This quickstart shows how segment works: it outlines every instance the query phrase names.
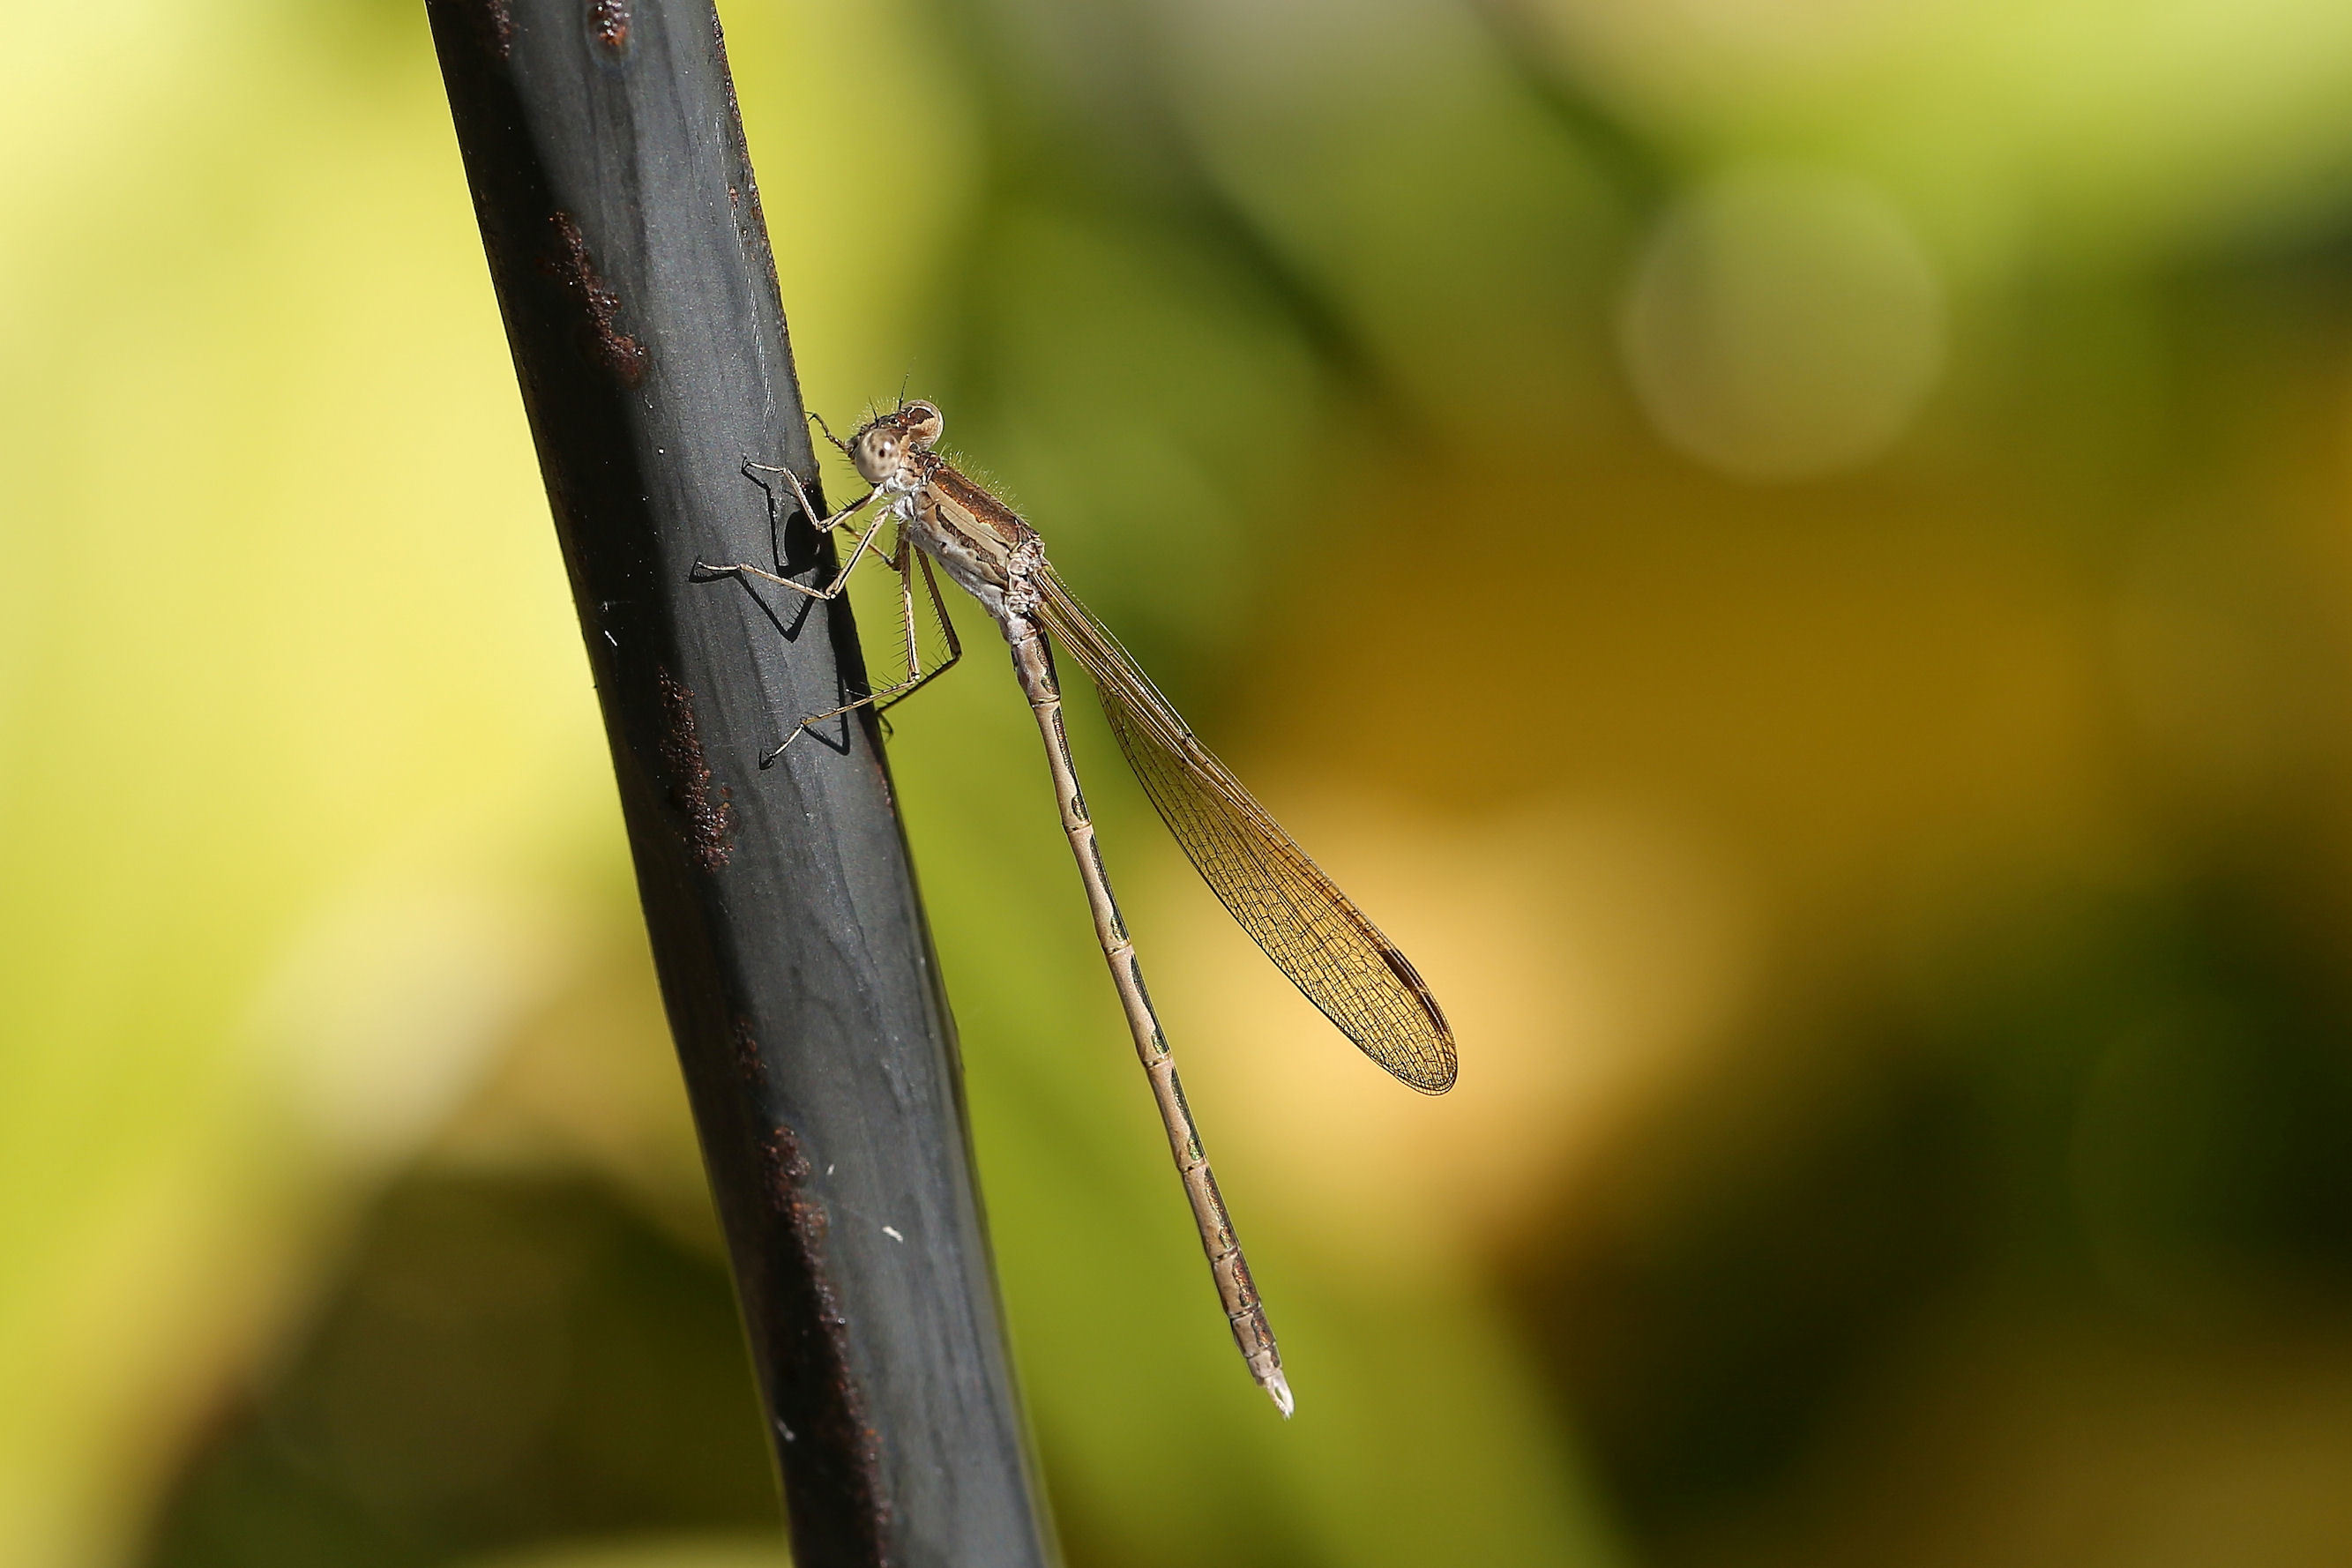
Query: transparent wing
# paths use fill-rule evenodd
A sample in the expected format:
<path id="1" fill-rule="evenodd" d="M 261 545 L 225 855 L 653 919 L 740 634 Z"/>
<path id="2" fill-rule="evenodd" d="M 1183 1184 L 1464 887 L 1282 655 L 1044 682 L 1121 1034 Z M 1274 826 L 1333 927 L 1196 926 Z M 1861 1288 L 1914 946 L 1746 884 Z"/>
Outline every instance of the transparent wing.
<path id="1" fill-rule="evenodd" d="M 1312 1003 L 1375 1062 L 1406 1084 L 1431 1094 L 1445 1091 L 1455 1080 L 1457 1058 L 1449 1025 L 1414 967 L 1211 754 L 1127 653 L 1048 570 L 1035 577 L 1042 597 L 1035 615 L 1091 674 L 1114 735 L 1149 797 L 1199 872 L 1244 931 Z"/>

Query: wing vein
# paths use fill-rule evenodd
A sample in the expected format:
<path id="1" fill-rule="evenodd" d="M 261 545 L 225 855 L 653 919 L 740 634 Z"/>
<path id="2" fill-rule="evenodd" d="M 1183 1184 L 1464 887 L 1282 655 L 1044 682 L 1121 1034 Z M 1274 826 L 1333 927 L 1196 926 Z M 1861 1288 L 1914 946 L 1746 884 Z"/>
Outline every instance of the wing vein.
<path id="1" fill-rule="evenodd" d="M 1159 814 L 1212 890 L 1277 968 L 1365 1054 L 1399 1079 L 1427 1093 L 1444 1092 L 1454 1080 L 1458 1061 L 1449 1025 L 1414 967 L 1206 749 L 1136 663 L 1049 569 L 1041 568 L 1034 578 L 1041 597 L 1035 613 L 1049 632 L 1087 669 L 1121 751 Z"/>

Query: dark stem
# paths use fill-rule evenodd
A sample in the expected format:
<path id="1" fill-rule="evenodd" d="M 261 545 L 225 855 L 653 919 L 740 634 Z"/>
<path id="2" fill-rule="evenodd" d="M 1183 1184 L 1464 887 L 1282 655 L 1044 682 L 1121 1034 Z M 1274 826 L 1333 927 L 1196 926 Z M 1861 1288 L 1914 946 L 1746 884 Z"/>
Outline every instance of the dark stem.
<path id="1" fill-rule="evenodd" d="M 757 762 L 803 715 L 836 707 L 864 683 L 845 599 L 827 605 L 738 575 L 710 581 L 694 563 L 771 559 L 771 501 L 745 462 L 788 463 L 814 487 L 814 471 L 769 247 L 716 17 L 707 0 L 427 0 L 453 117 L 603 708 L 656 962 L 731 1259 L 802 1568 L 850 1564 L 1041 1564 L 1054 1558 L 1008 1363 L 971 1162 L 954 1038 L 870 715 L 824 725 L 765 772 Z M 785 570 L 824 582 L 834 555 L 786 499 Z"/>

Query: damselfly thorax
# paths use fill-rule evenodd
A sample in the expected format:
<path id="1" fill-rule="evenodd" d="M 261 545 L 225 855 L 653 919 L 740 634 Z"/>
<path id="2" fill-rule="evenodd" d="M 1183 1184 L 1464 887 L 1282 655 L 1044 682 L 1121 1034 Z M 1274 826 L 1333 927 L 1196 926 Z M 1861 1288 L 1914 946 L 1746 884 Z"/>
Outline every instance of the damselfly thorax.
<path id="1" fill-rule="evenodd" d="M 815 725 L 867 706 L 880 710 L 950 668 L 961 651 L 930 570 L 932 560 L 985 606 L 1008 639 L 1016 673 L 1042 731 L 1062 816 L 1108 967 L 1165 1126 L 1230 1326 L 1252 1374 L 1286 1416 L 1294 1406 L 1277 1348 L 1208 1163 L 1109 883 L 1068 745 L 1049 637 L 1075 655 L 1092 678 L 1115 738 L 1154 806 L 1211 889 L 1271 961 L 1368 1057 L 1410 1087 L 1443 1093 L 1455 1079 L 1455 1052 L 1449 1025 L 1412 965 L 1213 756 L 1122 647 L 1079 604 L 1050 567 L 1038 534 L 1011 508 L 936 451 L 943 423 L 935 405 L 915 401 L 867 420 L 840 447 L 872 489 L 833 517 L 819 519 L 798 479 L 787 470 L 748 466 L 777 476 L 814 525 L 829 533 L 871 505 L 877 510 L 833 582 L 821 589 L 745 562 L 705 571 L 761 579 L 819 600 L 837 597 L 887 522 L 898 537 L 881 556 L 898 577 L 908 678 L 802 720 L 767 761 Z M 926 670 L 912 629 L 919 575 L 950 654 Z"/>
<path id="2" fill-rule="evenodd" d="M 1039 535 L 996 496 L 956 469 L 933 447 L 943 426 L 938 409 L 926 402 L 916 402 L 866 422 L 845 446 L 861 476 L 887 496 L 887 512 L 917 545 L 940 562 L 953 581 L 974 595 L 1009 634 L 1008 617 L 1023 616 L 1037 598 L 1026 577 L 1044 558 Z"/>

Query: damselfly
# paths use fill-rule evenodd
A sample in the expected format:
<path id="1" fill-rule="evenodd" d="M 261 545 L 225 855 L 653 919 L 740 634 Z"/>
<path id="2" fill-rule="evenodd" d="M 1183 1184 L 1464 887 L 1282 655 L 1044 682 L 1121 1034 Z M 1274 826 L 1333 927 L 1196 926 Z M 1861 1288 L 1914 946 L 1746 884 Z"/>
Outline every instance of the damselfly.
<path id="1" fill-rule="evenodd" d="M 1252 1375 L 1286 1417 L 1294 1406 L 1274 1336 L 1210 1167 L 1107 875 L 1067 742 L 1051 645 L 1057 640 L 1087 669 L 1121 751 L 1161 817 L 1216 896 L 1277 967 L 1361 1050 L 1406 1085 L 1434 1095 L 1453 1086 L 1457 1058 L 1449 1026 L 1416 970 L 1207 751 L 1125 650 L 1078 603 L 1047 563 L 1039 535 L 1001 500 L 950 464 L 936 448 L 943 423 L 937 406 L 919 400 L 866 421 L 845 443 L 824 432 L 871 487 L 865 497 L 823 520 L 790 470 L 748 466 L 778 476 L 802 510 L 823 532 L 843 528 L 871 505 L 876 510 L 832 582 L 817 588 L 746 562 L 700 568 L 707 574 L 747 574 L 819 600 L 837 597 L 870 551 L 897 574 L 908 668 L 904 679 L 800 721 L 767 762 L 815 725 L 863 707 L 886 708 L 941 673 L 961 656 L 931 563 L 979 600 L 1007 637 L 1016 673 L 1042 731 L 1065 828 L 1092 910 L 1096 931 L 1162 1118 L 1232 1331 Z M 949 651 L 927 670 L 913 630 L 918 575 Z M 886 523 L 896 530 L 887 552 L 875 545 Z"/>

